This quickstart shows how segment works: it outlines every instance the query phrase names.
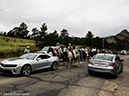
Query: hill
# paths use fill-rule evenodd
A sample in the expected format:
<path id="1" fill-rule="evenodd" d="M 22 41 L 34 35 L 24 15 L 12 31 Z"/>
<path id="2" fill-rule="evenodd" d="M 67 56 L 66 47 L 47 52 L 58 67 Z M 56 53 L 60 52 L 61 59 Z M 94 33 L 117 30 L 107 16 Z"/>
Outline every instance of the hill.
<path id="1" fill-rule="evenodd" d="M 0 36 L 0 58 L 10 57 L 11 55 L 11 57 L 18 56 L 22 54 L 23 54 L 23 50 L 27 47 L 25 46 L 30 46 L 31 53 L 32 52 L 33 52 L 37 50 L 41 50 L 37 47 L 35 47 L 35 41 L 33 40 L 26 39 L 14 38 L 10 37 Z M 19 49 L 19 44 L 21 47 L 20 51 Z"/>
<path id="2" fill-rule="evenodd" d="M 129 48 L 129 31 L 128 33 L 127 29 L 125 29 L 123 30 L 115 36 L 110 36 L 112 37 L 107 38 L 107 42 L 110 43 L 116 43 L 116 44 L 120 43 L 124 44 L 126 48 Z"/>

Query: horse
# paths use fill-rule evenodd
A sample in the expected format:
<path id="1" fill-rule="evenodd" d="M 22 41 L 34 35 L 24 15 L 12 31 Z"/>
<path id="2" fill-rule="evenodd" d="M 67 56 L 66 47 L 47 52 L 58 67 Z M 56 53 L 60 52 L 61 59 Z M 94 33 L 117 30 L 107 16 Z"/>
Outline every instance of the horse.
<path id="1" fill-rule="evenodd" d="M 70 51 L 65 47 L 63 50 L 63 52 L 67 54 L 67 66 L 68 68 L 72 67 L 73 62 L 74 60 L 74 66 L 76 62 L 79 62 L 78 64 L 78 68 L 80 66 L 80 61 L 79 56 L 80 58 L 80 53 L 79 52 L 75 55 L 77 55 L 76 58 L 74 57 L 71 51 Z M 73 51 L 75 51 L 74 49 Z"/>
<path id="2" fill-rule="evenodd" d="M 81 60 L 80 55 L 81 55 L 79 51 L 80 50 L 77 50 L 75 51 L 77 56 L 76 57 L 76 61 L 78 65 L 76 66 L 80 67 L 80 62 Z"/>
<path id="3" fill-rule="evenodd" d="M 89 56 L 87 51 L 83 51 L 79 50 L 80 56 L 80 60 L 83 61 L 88 61 L 89 60 Z"/>
<path id="4" fill-rule="evenodd" d="M 58 51 L 53 49 L 54 48 L 49 47 L 48 51 L 46 52 L 49 54 L 53 56 L 56 56 L 61 60 L 59 61 L 63 61 L 64 66 L 65 65 L 64 61 L 66 61 L 66 56 L 67 58 L 66 54 L 61 51 L 60 55 L 62 56 L 59 56 Z"/>
<path id="5" fill-rule="evenodd" d="M 49 47 L 48 51 L 46 52 L 51 55 L 56 56 L 56 51 L 53 50 L 53 48 Z"/>

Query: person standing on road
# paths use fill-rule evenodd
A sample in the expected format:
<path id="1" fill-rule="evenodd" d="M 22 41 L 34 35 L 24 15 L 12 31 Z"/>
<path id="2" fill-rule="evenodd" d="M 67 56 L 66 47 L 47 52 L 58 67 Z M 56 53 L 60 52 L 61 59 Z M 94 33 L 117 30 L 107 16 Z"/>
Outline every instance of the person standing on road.
<path id="1" fill-rule="evenodd" d="M 61 58 L 61 48 L 59 44 L 60 43 L 56 43 L 56 48 L 55 48 L 57 52 L 59 58 Z"/>
<path id="2" fill-rule="evenodd" d="M 21 52 L 21 45 L 19 45 L 19 46 L 18 49 L 19 47 L 19 52 Z"/>
<path id="3" fill-rule="evenodd" d="M 24 53 L 30 53 L 30 47 L 28 45 L 24 51 Z"/>

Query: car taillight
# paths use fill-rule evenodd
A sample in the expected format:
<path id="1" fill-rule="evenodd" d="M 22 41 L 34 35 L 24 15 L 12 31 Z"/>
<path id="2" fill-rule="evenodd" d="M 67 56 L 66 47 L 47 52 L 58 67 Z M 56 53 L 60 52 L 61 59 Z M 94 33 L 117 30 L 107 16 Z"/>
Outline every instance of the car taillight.
<path id="1" fill-rule="evenodd" d="M 110 66 L 115 66 L 117 64 L 113 63 L 109 63 Z"/>
<path id="2" fill-rule="evenodd" d="M 88 63 L 92 63 L 89 59 Z"/>

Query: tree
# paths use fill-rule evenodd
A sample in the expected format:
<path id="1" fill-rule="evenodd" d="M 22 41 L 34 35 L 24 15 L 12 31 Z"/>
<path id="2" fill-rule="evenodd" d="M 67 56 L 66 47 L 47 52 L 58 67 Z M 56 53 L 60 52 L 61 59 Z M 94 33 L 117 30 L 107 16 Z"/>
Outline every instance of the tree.
<path id="1" fill-rule="evenodd" d="M 23 22 L 22 22 L 19 27 L 14 27 L 12 31 L 11 29 L 7 34 L 7 36 L 15 37 L 22 38 L 26 38 L 29 32 L 27 29 L 28 28 L 26 24 Z"/>
<path id="2" fill-rule="evenodd" d="M 0 31 L 0 36 L 2 36 L 2 31 Z"/>
<path id="3" fill-rule="evenodd" d="M 69 36 L 69 34 L 67 30 L 65 29 L 64 28 L 61 32 L 60 37 L 63 39 Z"/>
<path id="4" fill-rule="evenodd" d="M 8 33 L 4 32 L 3 36 L 6 36 L 7 34 Z"/>
<path id="5" fill-rule="evenodd" d="M 117 46 L 118 47 L 116 43 L 110 43 L 109 49 L 115 51 L 113 50 L 117 50 Z"/>
<path id="6" fill-rule="evenodd" d="M 47 32 L 47 25 L 45 23 L 40 27 L 40 31 L 38 32 L 37 39 L 39 42 L 39 46 L 42 47 L 46 45 L 47 45 L 47 39 L 46 41 L 47 34 L 46 30 Z"/>
<path id="7" fill-rule="evenodd" d="M 118 43 L 118 47 L 119 49 L 117 50 L 124 50 L 122 49 L 126 50 L 127 49 L 124 44 L 125 43 Z"/>
<path id="8" fill-rule="evenodd" d="M 57 42 L 61 43 L 59 41 L 59 35 L 56 30 L 52 33 L 49 33 L 47 36 L 47 45 L 54 45 L 52 46 L 56 45 Z"/>
<path id="9" fill-rule="evenodd" d="M 37 47 L 38 38 L 37 37 L 39 33 L 39 30 L 37 28 L 33 28 L 32 31 L 32 33 L 31 38 L 35 40 L 36 41 L 36 45 Z"/>
<path id="10" fill-rule="evenodd" d="M 10 30 L 7 34 L 7 36 L 14 37 L 16 37 L 16 34 L 18 27 L 14 27 L 16 28 L 13 28 L 13 30 Z"/>
<path id="11" fill-rule="evenodd" d="M 70 44 L 72 41 L 70 37 L 69 38 L 69 34 L 67 30 L 65 29 L 64 29 L 61 31 L 60 38 L 61 43 L 67 46 L 69 42 Z"/>
<path id="12" fill-rule="evenodd" d="M 86 42 L 87 47 L 88 46 L 92 46 L 92 42 L 94 34 L 93 36 L 92 32 L 88 31 L 87 35 L 85 36 L 86 40 L 85 38 Z"/>
<path id="13" fill-rule="evenodd" d="M 100 50 L 102 47 L 102 39 L 97 36 L 98 37 L 93 38 L 92 46 L 95 47 L 99 48 Z"/>
<path id="14" fill-rule="evenodd" d="M 27 29 L 29 27 L 23 22 L 22 22 L 19 27 L 18 29 L 18 33 L 17 33 L 20 38 L 26 38 L 29 32 Z"/>

